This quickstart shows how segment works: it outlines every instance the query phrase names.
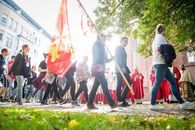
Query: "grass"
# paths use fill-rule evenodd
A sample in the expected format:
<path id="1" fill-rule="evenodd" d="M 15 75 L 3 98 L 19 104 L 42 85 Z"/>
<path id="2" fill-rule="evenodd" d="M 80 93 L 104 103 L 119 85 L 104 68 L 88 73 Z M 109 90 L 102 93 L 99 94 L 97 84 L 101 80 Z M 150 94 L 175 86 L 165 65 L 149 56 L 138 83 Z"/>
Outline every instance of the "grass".
<path id="1" fill-rule="evenodd" d="M 112 115 L 85 113 L 77 113 L 63 112 L 49 111 L 37 109 L 5 107 L 0 107 L 0 130 L 148 130 L 186 130 L 195 130 L 195 116 L 187 117 L 189 118 L 171 116 L 151 117 L 143 117 L 139 115 Z"/>

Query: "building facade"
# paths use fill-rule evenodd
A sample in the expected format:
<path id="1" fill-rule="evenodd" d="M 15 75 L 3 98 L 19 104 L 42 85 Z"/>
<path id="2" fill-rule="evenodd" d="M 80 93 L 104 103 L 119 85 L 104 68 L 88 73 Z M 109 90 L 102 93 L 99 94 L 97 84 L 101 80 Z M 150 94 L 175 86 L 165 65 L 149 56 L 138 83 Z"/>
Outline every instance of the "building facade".
<path id="1" fill-rule="evenodd" d="M 44 29 L 34 20 L 21 8 L 13 1 L 11 0 L 1 0 L 0 3 L 0 49 L 5 48 L 9 50 L 10 54 L 8 58 L 9 58 L 13 55 L 16 55 L 20 50 L 22 45 L 27 43 L 30 47 L 30 52 L 29 56 L 31 57 L 31 61 L 33 65 L 38 65 L 39 63 L 43 58 L 43 53 L 48 51 L 49 43 L 50 45 L 51 35 Z"/>
<path id="2" fill-rule="evenodd" d="M 139 42 L 137 39 L 136 41 L 130 40 L 130 43 L 126 49 L 126 50 L 128 57 L 128 65 L 131 71 L 133 72 L 134 66 L 138 66 L 137 67 L 142 74 L 143 74 L 144 78 L 144 91 L 145 95 L 144 99 L 147 101 L 151 99 L 150 98 L 151 94 L 150 94 L 152 89 L 152 85 L 150 80 L 150 76 L 152 65 L 152 57 L 149 57 L 145 58 L 138 53 L 137 54 L 136 49 L 139 43 Z M 180 65 L 184 64 L 186 68 L 187 69 L 189 70 L 195 82 L 195 52 L 193 51 L 189 52 L 185 52 L 177 53 L 177 58 L 175 59 L 173 64 L 180 69 Z"/>

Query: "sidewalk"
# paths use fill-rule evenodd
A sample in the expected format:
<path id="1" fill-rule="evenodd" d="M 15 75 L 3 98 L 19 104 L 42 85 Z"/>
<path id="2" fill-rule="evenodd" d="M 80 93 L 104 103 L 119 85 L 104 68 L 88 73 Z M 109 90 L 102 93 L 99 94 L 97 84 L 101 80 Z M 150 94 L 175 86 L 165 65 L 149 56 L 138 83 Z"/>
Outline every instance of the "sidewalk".
<path id="1" fill-rule="evenodd" d="M 191 110 L 180 110 L 179 108 L 179 104 L 169 104 L 165 103 L 161 105 L 164 107 L 164 110 L 158 111 L 151 111 L 149 108 L 149 104 L 148 102 L 144 102 L 144 104 L 138 105 L 134 105 L 134 104 L 130 106 L 125 108 L 124 107 L 120 107 L 113 109 L 109 109 L 111 108 L 107 105 L 100 105 L 102 104 L 95 105 L 99 108 L 95 110 L 88 110 L 85 104 L 81 104 L 81 106 L 74 107 L 69 103 L 63 105 L 57 104 L 46 105 L 42 105 L 39 103 L 24 103 L 21 107 L 20 105 L 16 105 L 16 103 L 2 102 L 0 102 L 0 107 L 10 107 L 29 108 L 34 108 L 48 110 L 56 111 L 71 112 L 78 112 L 91 113 L 107 114 L 111 115 L 116 114 L 135 115 L 147 116 L 163 116 L 168 115 L 181 116 L 179 117 L 186 116 L 195 116 L 195 102 L 193 102 L 194 106 Z"/>

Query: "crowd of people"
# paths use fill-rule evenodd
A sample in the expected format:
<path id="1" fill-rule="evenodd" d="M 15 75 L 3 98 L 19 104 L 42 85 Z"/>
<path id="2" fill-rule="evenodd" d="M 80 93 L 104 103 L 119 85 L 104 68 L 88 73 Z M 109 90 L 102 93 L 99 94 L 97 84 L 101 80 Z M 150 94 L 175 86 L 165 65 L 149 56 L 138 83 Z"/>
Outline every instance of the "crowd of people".
<path id="1" fill-rule="evenodd" d="M 97 36 L 97 41 L 93 44 L 92 53 L 93 62 L 90 70 L 88 66 L 88 57 L 85 55 L 80 63 L 74 63 L 64 76 L 65 77 L 59 77 L 54 73 L 47 71 L 47 59 L 48 55 L 47 53 L 43 54 L 44 59 L 40 63 L 38 67 L 38 75 L 37 73 L 36 66 L 32 65 L 28 54 L 30 50 L 29 46 L 26 44 L 23 45 L 20 52 L 16 56 L 12 56 L 10 61 L 6 62 L 6 58 L 9 54 L 9 50 L 5 48 L 1 50 L 0 61 L 0 101 L 2 102 L 6 101 L 15 102 L 21 106 L 24 102 L 24 98 L 26 103 L 33 102 L 35 101 L 45 105 L 52 103 L 58 103 L 63 104 L 70 101 L 73 106 L 80 106 L 79 103 L 86 103 L 88 109 L 96 109 L 95 103 L 99 103 L 108 104 L 112 109 L 119 106 L 124 107 L 130 106 L 130 104 L 142 104 L 144 97 L 144 77 L 140 72 L 138 67 L 134 67 L 134 70 L 130 71 L 127 65 L 127 55 L 125 49 L 128 43 L 128 37 L 122 37 L 115 51 L 115 56 L 108 56 L 105 43 L 106 41 L 106 37 L 103 33 Z M 178 101 L 181 109 L 188 109 L 192 104 L 184 99 L 194 96 L 194 88 L 189 71 L 186 70 L 184 65 L 181 65 L 181 71 L 175 66 L 171 67 L 172 63 L 168 62 L 163 55 L 166 50 L 162 50 L 162 46 L 168 49 L 171 45 L 165 40 L 164 34 L 165 30 L 165 25 L 159 24 L 156 29 L 156 34 L 152 45 L 153 65 L 151 72 L 150 78 L 152 86 L 151 99 L 151 103 L 150 110 L 162 109 L 157 103 Z M 115 62 L 115 72 L 111 72 L 109 68 L 106 68 L 106 64 L 114 59 Z M 132 89 L 129 88 L 128 83 Z"/>

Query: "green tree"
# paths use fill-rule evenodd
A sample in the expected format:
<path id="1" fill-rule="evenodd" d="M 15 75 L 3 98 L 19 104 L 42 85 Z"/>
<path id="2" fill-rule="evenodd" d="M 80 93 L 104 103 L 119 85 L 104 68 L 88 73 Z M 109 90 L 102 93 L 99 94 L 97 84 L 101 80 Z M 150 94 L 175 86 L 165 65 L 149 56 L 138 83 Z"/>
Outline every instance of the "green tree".
<path id="1" fill-rule="evenodd" d="M 167 30 L 166 37 L 168 41 L 172 43 L 175 47 L 177 51 L 191 50 L 195 50 L 195 0 L 120 0 L 99 0 L 99 4 L 94 11 L 97 17 L 96 24 L 99 32 L 105 31 L 110 34 L 115 33 L 124 35 L 128 36 L 132 38 L 140 38 L 141 42 L 136 50 L 142 55 L 147 56 L 151 55 L 151 46 L 152 40 L 155 34 L 154 30 L 158 23 L 162 23 L 166 25 Z M 120 6 L 116 6 L 120 4 Z"/>

